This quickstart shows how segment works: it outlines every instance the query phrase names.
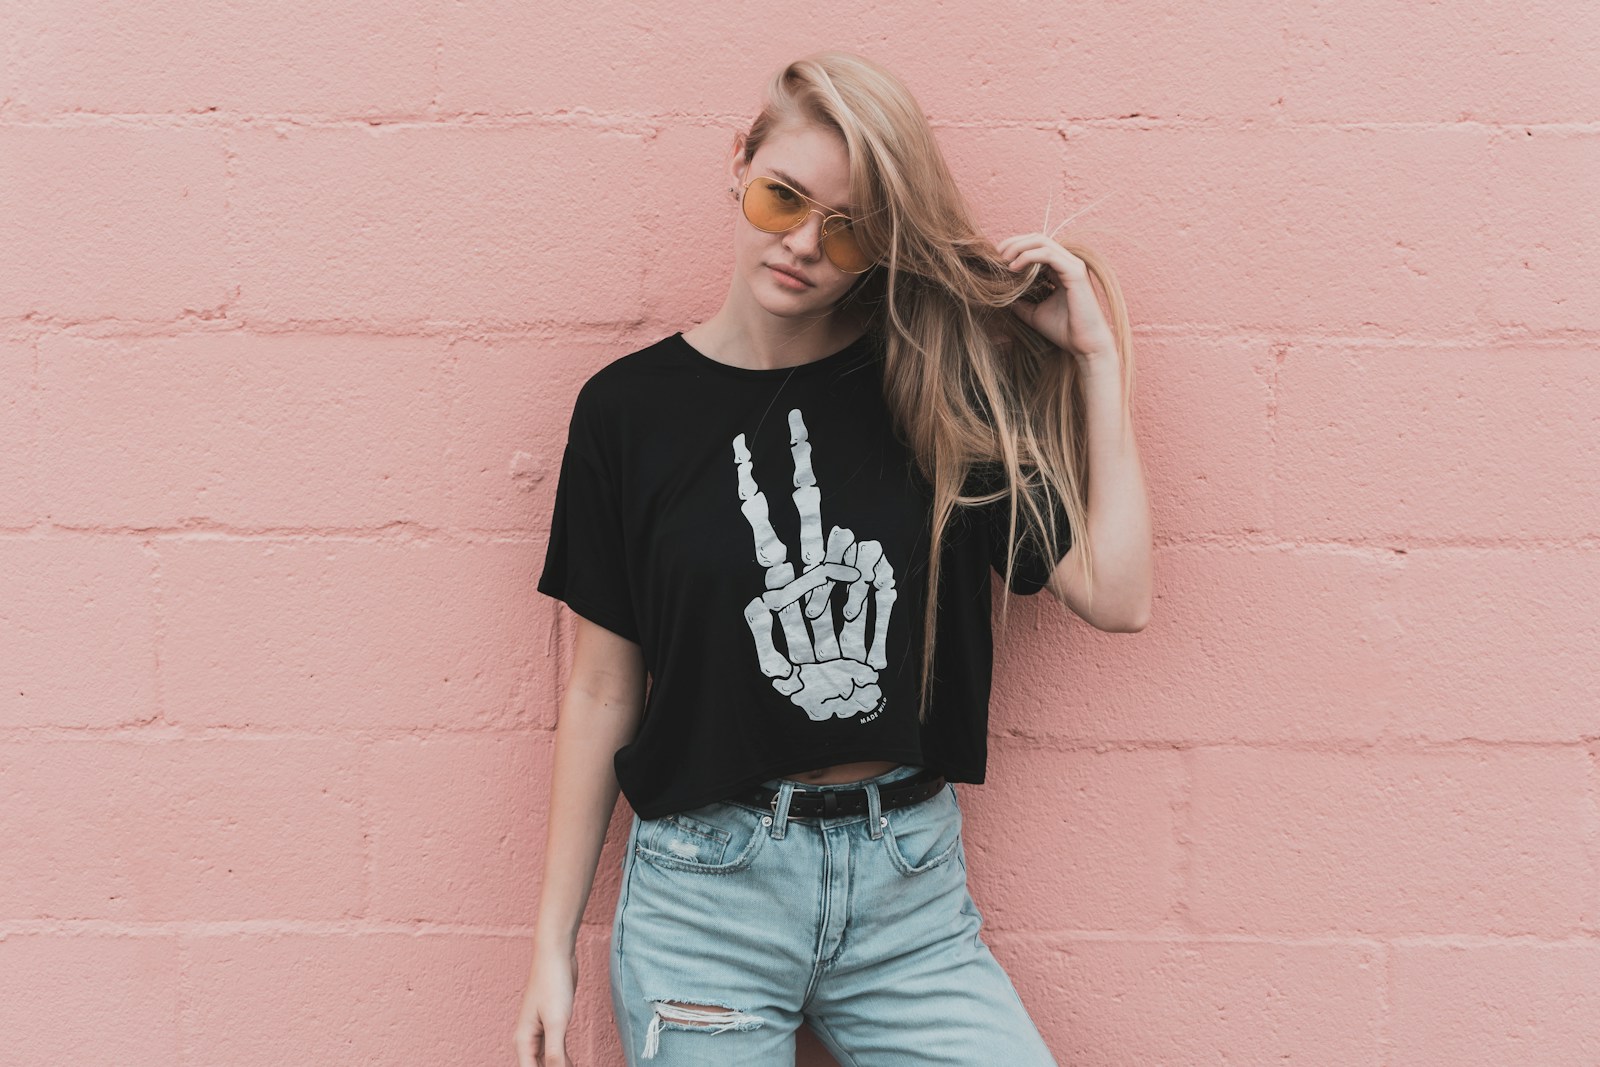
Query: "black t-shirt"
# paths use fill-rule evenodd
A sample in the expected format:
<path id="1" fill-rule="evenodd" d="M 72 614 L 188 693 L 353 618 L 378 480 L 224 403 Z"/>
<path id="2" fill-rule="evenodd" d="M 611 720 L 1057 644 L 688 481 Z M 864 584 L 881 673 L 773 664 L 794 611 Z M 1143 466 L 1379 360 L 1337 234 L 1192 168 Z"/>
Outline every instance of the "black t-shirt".
<path id="1" fill-rule="evenodd" d="M 984 781 L 992 658 L 990 570 L 1004 573 L 1007 503 L 954 511 L 945 531 L 933 682 L 926 725 L 916 718 L 933 494 L 895 430 L 882 391 L 882 342 L 871 333 L 825 358 L 790 368 L 759 370 L 730 366 L 702 354 L 677 333 L 615 360 L 590 376 L 576 398 L 556 493 L 549 544 L 538 590 L 567 603 L 575 612 L 639 644 L 651 679 L 639 733 L 613 760 L 622 791 L 639 817 L 652 818 L 719 800 L 767 779 L 844 762 L 883 760 L 927 766 L 960 783 Z M 1011 590 L 1030 595 L 1042 588 L 1054 566 L 1027 537 L 1019 545 Z M 1057 527 L 1066 531 L 1066 514 L 1055 505 Z"/>

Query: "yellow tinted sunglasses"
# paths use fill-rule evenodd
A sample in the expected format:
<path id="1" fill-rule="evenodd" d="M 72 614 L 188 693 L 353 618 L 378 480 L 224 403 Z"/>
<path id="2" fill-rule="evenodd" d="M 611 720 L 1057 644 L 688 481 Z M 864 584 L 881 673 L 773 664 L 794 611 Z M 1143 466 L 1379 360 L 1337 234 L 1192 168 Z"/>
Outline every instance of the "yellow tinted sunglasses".
<path id="1" fill-rule="evenodd" d="M 875 263 L 861 246 L 854 232 L 852 219 L 793 189 L 790 185 L 770 176 L 759 176 L 746 183 L 741 199 L 743 212 L 748 221 L 759 229 L 771 233 L 785 232 L 803 224 L 814 210 L 823 216 L 821 246 L 829 261 L 842 272 L 856 274 L 867 272 Z"/>

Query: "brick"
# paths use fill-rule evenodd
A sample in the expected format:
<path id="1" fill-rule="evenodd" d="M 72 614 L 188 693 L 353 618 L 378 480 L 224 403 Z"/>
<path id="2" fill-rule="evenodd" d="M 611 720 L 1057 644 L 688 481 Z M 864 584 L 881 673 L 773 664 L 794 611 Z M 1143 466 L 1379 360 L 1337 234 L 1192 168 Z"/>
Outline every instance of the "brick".
<path id="1" fill-rule="evenodd" d="M 156 618 L 154 596 L 155 560 L 130 539 L 55 536 L 38 538 L 0 537 L 0 719 L 0 726 L 19 727 L 40 726 L 103 727 L 151 719 L 156 715 Z"/>
<path id="2" fill-rule="evenodd" d="M 529 923 L 536 914 L 547 829 L 553 735 L 542 730 L 517 735 L 412 737 L 374 741 L 370 748 L 365 790 L 369 811 L 372 864 L 372 917 L 385 920 L 499 924 Z"/>
<path id="3" fill-rule="evenodd" d="M 1083 7 L 995 8 L 987 15 L 979 11 L 927 33 L 928 8 L 911 0 L 892 5 L 891 24 L 922 42 L 916 49 L 892 50 L 882 58 L 910 84 L 921 105 L 936 116 L 952 115 L 969 122 L 1001 119 L 1120 118 L 1177 120 L 1250 118 L 1268 113 L 1279 99 L 1285 44 L 1282 21 L 1269 9 L 1236 0 L 1199 7 L 1166 0 L 1140 5 L 1136 19 L 1119 9 Z M 878 15 L 879 33 L 892 42 L 899 36 Z M 1005 34 L 991 32 L 997 23 L 1004 23 Z M 1136 71 L 1139 77 L 1118 76 L 1115 72 Z"/>
<path id="4" fill-rule="evenodd" d="M 641 283 L 646 321 L 662 323 L 656 336 L 688 328 L 713 316 L 727 295 L 733 264 L 735 226 L 745 226 L 740 207 L 727 191 L 732 182 L 728 169 L 735 126 L 720 123 L 706 125 L 674 123 L 663 127 L 648 141 L 641 165 L 650 187 L 676 191 L 662 198 L 663 208 L 650 220 L 650 242 Z"/>
<path id="5" fill-rule="evenodd" d="M 32 934 L 12 931 L 0 940 L 0 1032 L 6 1035 L 6 1061 L 16 1065 L 85 1063 L 178 1064 L 181 965 L 176 937 L 164 934 L 100 934 L 77 931 Z"/>
<path id="6" fill-rule="evenodd" d="M 106 318 L 165 320 L 187 315 L 212 317 L 233 295 L 227 244 L 224 134 L 218 129 L 8 125 L 0 128 L 0 189 L 5 189 L 8 208 L 0 218 L 0 318 L 42 317 L 75 320 Z"/>
<path id="7" fill-rule="evenodd" d="M 1506 193 L 1490 175 L 1495 161 L 1490 132 L 1465 126 L 1416 130 L 1300 128 L 1273 125 L 1230 129 L 1068 128 L 1063 151 L 1064 179 L 1086 203 L 1105 197 L 1083 220 L 1083 239 L 1095 244 L 1117 268 L 1137 320 L 1144 324 L 1197 325 L 1241 331 L 1315 330 L 1388 336 L 1406 333 L 1450 334 L 1486 325 L 1487 263 L 1501 239 L 1486 231 L 1484 220 Z M 1530 243 L 1571 224 L 1550 216 L 1520 238 Z M 1540 149 L 1528 165 L 1548 157 Z"/>
<path id="8" fill-rule="evenodd" d="M 361 1064 L 514 1062 L 511 1035 L 529 970 L 531 947 L 528 938 L 469 934 L 362 930 L 324 935 L 288 931 L 194 937 L 186 941 L 187 985 L 184 1062 Z"/>
<path id="9" fill-rule="evenodd" d="M 1184 786 L 1179 754 L 1169 751 L 1058 752 L 1005 737 L 991 747 L 989 782 L 980 786 L 958 784 L 971 892 L 985 916 L 985 930 L 1152 929 L 1162 924 L 1176 902 L 1179 852 L 1175 807 Z M 1042 794 L 1037 783 L 1053 783 Z"/>
<path id="10" fill-rule="evenodd" d="M 674 10 L 671 18 L 645 10 L 608 22 L 601 37 L 577 7 L 533 8 L 501 1 L 448 8 L 440 57 L 441 107 L 448 111 L 556 111 L 591 109 L 601 113 L 735 113 L 747 123 L 759 105 L 766 79 L 790 60 L 840 41 L 858 40 L 852 49 L 883 63 L 906 82 L 924 110 L 942 120 L 1049 119 L 1059 116 L 1117 116 L 1136 112 L 1171 117 L 1258 115 L 1280 95 L 1286 45 L 1283 22 L 1246 3 L 1217 4 L 1203 10 L 1166 0 L 1142 7 L 1136 20 L 1115 9 L 1051 7 L 943 12 L 906 0 L 874 6 L 837 5 L 816 10 L 813 21 L 827 33 L 778 43 L 759 19 L 731 17 L 718 8 Z M 530 77 L 524 40 L 561 41 L 558 76 Z M 1140 78 L 1109 76 L 1108 72 L 1138 68 Z M 1002 22 L 1008 31 L 1000 37 L 989 31 Z"/>
<path id="11" fill-rule="evenodd" d="M 1600 137 L 1589 134 L 1511 129 L 1497 131 L 1491 142 L 1486 178 L 1495 192 L 1484 214 L 1484 231 L 1494 237 L 1484 256 L 1487 264 L 1483 317 L 1504 332 L 1540 334 L 1573 331 L 1593 332 L 1600 327 L 1600 292 L 1592 282 L 1600 273 L 1600 219 L 1592 209 L 1595 188 L 1600 188 Z M 1590 19 L 1599 28 L 1600 19 Z"/>
<path id="12" fill-rule="evenodd" d="M 437 320 L 495 326 L 553 319 L 570 324 L 627 322 L 638 316 L 646 241 L 601 239 L 601 235 L 640 235 L 646 231 L 649 212 L 666 210 L 671 198 L 641 197 L 637 179 L 643 152 L 639 136 L 594 130 L 431 125 L 357 131 L 349 128 L 251 128 L 230 135 L 235 150 L 233 212 L 240 284 L 239 313 L 253 319 L 416 323 Z"/>
<path id="13" fill-rule="evenodd" d="M 308 729 L 500 727 L 539 721 L 548 716 L 537 651 L 547 647 L 534 594 L 534 550 L 527 544 L 454 545 L 434 542 L 384 543 L 361 541 L 284 542 L 204 539 L 164 541 L 161 549 L 167 618 L 162 667 L 168 719 L 191 725 Z"/>
<path id="14" fill-rule="evenodd" d="M 1395 663 L 1404 666 L 1404 699 L 1396 703 L 1391 734 L 1429 740 L 1477 739 L 1487 741 L 1576 742 L 1596 735 L 1595 650 L 1600 647 L 1600 626 L 1593 608 L 1600 600 L 1600 559 L 1592 549 L 1573 548 L 1516 550 L 1467 548 L 1408 551 L 1394 577 L 1393 609 L 1401 628 L 1387 652 Z"/>
<path id="15" fill-rule="evenodd" d="M 1008 933 L 991 943 L 1058 1059 L 1064 1064 L 1133 1064 L 1178 1067 L 1207 1063 L 1267 1064 L 1280 1062 L 1335 1067 L 1381 1063 L 1383 965 L 1375 947 L 1357 944 L 1291 944 L 1197 940 L 1073 940 Z"/>
<path id="16" fill-rule="evenodd" d="M 1134 427 L 1158 540 L 1259 532 L 1271 528 L 1273 454 L 1266 416 L 1274 355 L 1267 342 L 1173 336 L 1136 336 L 1134 343 Z"/>
<path id="17" fill-rule="evenodd" d="M 571 414 L 577 393 L 588 377 L 606 364 L 650 342 L 630 337 L 605 343 L 576 341 L 554 342 L 514 338 L 458 341 L 450 346 L 452 388 L 443 482 L 451 502 L 449 521 L 458 528 L 537 531 L 541 567 Z M 672 331 L 663 326 L 656 331 L 662 337 Z"/>
<path id="18" fill-rule="evenodd" d="M 38 452 L 37 441 L 39 432 L 34 343 L 30 338 L 0 338 L 0 454 L 7 458 L 0 468 L 0 527 L 26 527 L 38 519 L 42 507 L 37 484 Z"/>
<path id="19" fill-rule="evenodd" d="M 443 344 L 424 338 L 230 334 L 88 339 L 58 335 L 41 340 L 41 394 L 43 437 L 52 443 L 40 476 L 54 522 L 170 526 L 199 521 L 246 527 L 376 527 L 402 522 L 438 525 L 445 520 L 444 433 L 447 403 Z"/>
<path id="20" fill-rule="evenodd" d="M 1152 623 L 1138 634 L 1105 633 L 1088 627 L 1045 594 L 1023 603 L 1004 631 L 997 623 L 993 719 L 1000 728 L 1013 724 L 1030 735 L 1067 739 L 1159 742 L 1292 741 L 1316 739 L 1374 740 L 1397 713 L 1409 667 L 1388 652 L 1400 625 L 1393 602 L 1393 566 L 1369 553 L 1350 550 L 1193 544 L 1164 546 L 1158 558 Z"/>
<path id="21" fill-rule="evenodd" d="M 1048 232 L 1084 205 L 1075 190 L 1063 184 L 1060 165 L 1060 137 L 1054 129 L 1031 126 L 936 126 L 934 134 L 978 231 L 996 244 L 1012 235 L 1028 232 Z"/>
<path id="22" fill-rule="evenodd" d="M 0 807 L 0 914 L 53 919 L 104 919 L 161 922 L 271 918 L 333 920 L 359 914 L 365 892 L 363 835 L 357 811 L 356 750 L 352 743 L 326 738 L 317 740 L 257 739 L 25 742 L 0 744 L 0 781 L 8 798 Z"/>
<path id="23" fill-rule="evenodd" d="M 1585 16 L 1560 0 L 1540 0 L 1514 5 L 1394 5 L 1378 0 L 1316 0 L 1298 7 L 1286 26 L 1287 60 L 1283 68 L 1284 116 L 1292 121 L 1474 122 L 1587 122 L 1595 119 L 1593 71 L 1600 66 L 1600 20 Z"/>
<path id="24" fill-rule="evenodd" d="M 598 22 L 592 12 L 572 4 L 532 6 L 512 0 L 488 0 L 470 5 L 446 5 L 442 13 L 439 64 L 439 107 L 447 113 L 520 112 L 542 113 L 593 112 L 601 114 L 747 112 L 753 118 L 764 79 L 790 58 L 812 50 L 798 38 L 775 40 L 770 22 L 726 9 L 685 7 L 620 10 Z M 865 30 L 873 15 L 858 7 L 841 6 L 812 14 L 834 40 L 850 39 L 853 26 Z M 530 65 L 529 41 L 555 48 Z"/>
<path id="25" fill-rule="evenodd" d="M 1446 1062 L 1455 1067 L 1500 1067 L 1507 1064 L 1537 1064 L 1541 1067 L 1587 1067 L 1600 1059 L 1600 948 L 1592 943 L 1527 943 L 1448 945 L 1401 943 L 1393 948 L 1389 1063 L 1397 1067 L 1429 1067 Z"/>
<path id="26" fill-rule="evenodd" d="M 1594 859 L 1586 854 L 1589 826 L 1585 758 L 1571 750 L 1486 750 L 1429 753 L 1278 751 L 1215 749 L 1196 753 L 1192 806 L 1191 916 L 1201 930 L 1249 933 L 1460 933 L 1503 936 L 1568 934 L 1595 923 Z"/>
<path id="27" fill-rule="evenodd" d="M 1277 383 L 1277 469 L 1273 481 L 1275 528 L 1284 535 L 1380 542 L 1418 538 L 1467 538 L 1475 542 L 1548 537 L 1577 538 L 1600 535 L 1600 371 L 1592 352 L 1575 348 L 1382 348 L 1297 342 L 1288 345 Z"/>
<path id="28" fill-rule="evenodd" d="M 429 104 L 433 82 L 434 36 L 427 27 L 431 5 L 377 2 L 331 5 L 303 0 L 239 7 L 223 19 L 188 19 L 175 33 L 173 8 L 164 4 L 132 7 L 109 0 L 75 3 L 69 16 L 49 5 L 18 5 L 8 13 L 8 32 L 28 40 L 20 66 L 25 114 L 65 111 L 176 113 L 218 109 L 230 112 L 419 112 Z"/>

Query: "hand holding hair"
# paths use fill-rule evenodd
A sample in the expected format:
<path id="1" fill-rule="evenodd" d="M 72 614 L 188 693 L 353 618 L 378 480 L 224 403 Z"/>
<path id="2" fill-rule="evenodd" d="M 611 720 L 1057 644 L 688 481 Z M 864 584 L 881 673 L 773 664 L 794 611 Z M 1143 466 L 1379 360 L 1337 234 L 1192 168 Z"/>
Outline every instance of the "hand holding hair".
<path id="1" fill-rule="evenodd" d="M 1013 271 L 1025 270 L 1031 263 L 1041 263 L 1057 285 L 1054 291 L 1035 304 L 1022 299 L 1009 305 L 1013 313 L 1057 347 L 1066 351 L 1079 360 L 1109 359 L 1115 362 L 1117 353 L 1114 337 L 1097 298 L 1085 262 L 1042 231 L 1011 236 L 995 246 L 1001 257 Z"/>

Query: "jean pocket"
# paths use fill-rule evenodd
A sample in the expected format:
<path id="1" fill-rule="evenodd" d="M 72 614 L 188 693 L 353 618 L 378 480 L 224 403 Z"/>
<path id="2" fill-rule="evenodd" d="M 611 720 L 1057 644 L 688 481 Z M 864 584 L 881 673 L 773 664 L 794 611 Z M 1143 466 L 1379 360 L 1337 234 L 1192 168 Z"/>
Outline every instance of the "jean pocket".
<path id="1" fill-rule="evenodd" d="M 944 865 L 956 855 L 961 846 L 962 817 L 953 789 L 948 782 L 941 792 L 917 804 L 885 812 L 884 840 L 891 860 L 903 875 L 917 875 Z"/>
<path id="2" fill-rule="evenodd" d="M 641 821 L 635 844 L 635 855 L 656 867 L 703 873 L 731 873 L 749 868 L 766 837 L 760 814 L 737 805 L 715 802 L 698 808 Z"/>

